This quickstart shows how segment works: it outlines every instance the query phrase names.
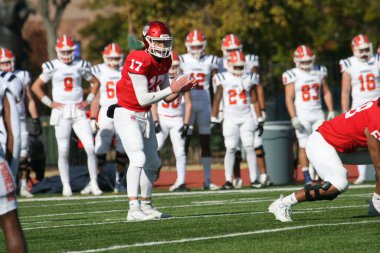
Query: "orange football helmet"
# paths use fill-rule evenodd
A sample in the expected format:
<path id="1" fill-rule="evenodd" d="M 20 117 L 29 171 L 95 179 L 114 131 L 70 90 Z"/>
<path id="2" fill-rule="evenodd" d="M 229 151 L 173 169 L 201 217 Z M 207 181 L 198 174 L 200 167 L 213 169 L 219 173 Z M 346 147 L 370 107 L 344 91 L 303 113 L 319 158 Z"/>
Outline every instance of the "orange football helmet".
<path id="1" fill-rule="evenodd" d="M 312 68 L 315 60 L 315 56 L 313 52 L 308 46 L 304 45 L 299 45 L 294 52 L 293 57 L 293 59 L 297 68 L 298 68 L 305 71 L 310 71 Z"/>
<path id="2" fill-rule="evenodd" d="M 2 47 L 1 49 L 0 47 L 0 70 L 6 72 L 13 72 L 15 69 L 15 58 L 11 50 Z"/>
<path id="3" fill-rule="evenodd" d="M 227 70 L 234 75 L 238 76 L 242 76 L 244 74 L 245 64 L 245 57 L 242 51 L 232 51 L 230 52 L 229 53 L 227 63 Z"/>
<path id="4" fill-rule="evenodd" d="M 366 61 L 372 56 L 373 52 L 373 47 L 371 42 L 366 35 L 360 34 L 359 34 L 352 39 L 351 45 L 353 53 L 353 55 L 359 59 L 361 61 Z"/>
<path id="5" fill-rule="evenodd" d="M 69 36 L 65 34 L 64 34 L 57 39 L 56 47 L 55 47 L 58 59 L 64 63 L 69 64 L 75 59 L 75 52 L 76 46 L 72 38 Z"/>
<path id="6" fill-rule="evenodd" d="M 192 55 L 194 58 L 198 59 L 203 55 L 207 45 L 207 41 L 205 36 L 199 31 L 198 30 L 194 30 L 190 32 L 186 37 L 185 45 L 187 48 L 188 53 Z"/>
<path id="7" fill-rule="evenodd" d="M 243 46 L 242 45 L 237 35 L 233 34 L 228 34 L 223 38 L 222 42 L 221 49 L 223 53 L 224 58 L 228 57 L 230 51 L 241 51 Z"/>
<path id="8" fill-rule="evenodd" d="M 105 64 L 109 67 L 114 69 L 118 69 L 122 64 L 122 60 L 123 54 L 121 47 L 118 44 L 114 43 L 109 43 L 104 49 L 102 53 L 103 59 Z"/>

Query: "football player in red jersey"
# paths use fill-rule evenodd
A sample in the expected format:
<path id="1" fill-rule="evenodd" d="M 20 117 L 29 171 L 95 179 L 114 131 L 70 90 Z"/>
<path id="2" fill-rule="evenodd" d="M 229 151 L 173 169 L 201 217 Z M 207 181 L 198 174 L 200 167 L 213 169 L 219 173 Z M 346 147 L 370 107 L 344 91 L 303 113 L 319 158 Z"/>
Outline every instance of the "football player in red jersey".
<path id="1" fill-rule="evenodd" d="M 348 189 L 347 172 L 342 163 L 337 152 L 343 152 L 347 153 L 355 151 L 358 148 L 368 148 L 376 173 L 377 180 L 374 194 L 372 199 L 369 204 L 368 211 L 368 216 L 380 216 L 380 129 L 380 97 L 376 100 L 370 101 L 358 107 L 352 109 L 329 121 L 326 121 L 310 136 L 306 145 L 306 154 L 320 176 L 324 180 L 321 184 L 307 185 L 303 188 L 285 197 L 282 196 L 269 206 L 268 210 L 275 215 L 276 219 L 285 222 L 293 221 L 290 216 L 292 206 L 298 203 L 306 201 L 327 200 L 332 200 Z"/>
<path id="2" fill-rule="evenodd" d="M 131 52 L 127 57 L 122 72 L 122 76 L 117 85 L 117 95 L 118 101 L 117 106 L 111 107 L 108 114 L 114 117 L 114 122 L 115 128 L 119 135 L 126 153 L 130 159 L 130 163 L 127 174 L 127 189 L 129 200 L 129 208 L 127 220 L 147 220 L 163 218 L 168 216 L 153 208 L 151 200 L 153 185 L 160 167 L 161 163 L 157 153 L 157 140 L 155 135 L 155 131 L 150 111 L 151 105 L 163 99 L 167 102 L 170 102 L 177 98 L 178 93 L 190 90 L 195 84 L 195 79 L 186 76 L 173 80 L 170 84 L 168 73 L 170 67 L 172 63 L 171 57 L 172 41 L 172 36 L 169 28 L 165 23 L 158 21 L 152 21 L 146 25 L 143 31 L 143 41 L 145 46 L 145 50 L 139 50 Z M 141 192 L 141 206 L 138 199 L 139 188 Z M 114 111 L 112 115 L 112 108 Z"/>

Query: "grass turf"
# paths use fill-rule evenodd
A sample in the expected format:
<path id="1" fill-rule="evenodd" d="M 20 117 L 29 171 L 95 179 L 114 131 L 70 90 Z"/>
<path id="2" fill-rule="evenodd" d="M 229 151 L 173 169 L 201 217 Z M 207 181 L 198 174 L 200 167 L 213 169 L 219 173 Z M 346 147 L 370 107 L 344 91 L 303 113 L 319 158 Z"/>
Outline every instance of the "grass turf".
<path id="1" fill-rule="evenodd" d="M 30 252 L 67 252 L 71 251 L 88 252 L 287 252 L 313 251 L 332 252 L 379 252 L 376 242 L 380 236 L 380 217 L 367 217 L 367 201 L 372 198 L 373 186 L 351 189 L 336 200 L 301 204 L 293 207 L 293 223 L 283 223 L 276 221 L 273 215 L 267 212 L 268 205 L 281 194 L 288 194 L 295 188 L 271 187 L 260 190 L 244 189 L 240 190 L 211 192 L 193 191 L 186 193 L 177 193 L 157 192 L 154 198 L 156 207 L 160 210 L 173 215 L 173 219 L 139 222 L 126 222 L 128 202 L 125 195 L 107 194 L 99 198 L 97 197 L 74 195 L 78 198 L 64 198 L 57 195 L 43 196 L 29 200 L 21 200 L 19 204 L 20 219 L 27 239 Z M 0 235 L 0 252 L 5 252 L 4 239 Z"/>

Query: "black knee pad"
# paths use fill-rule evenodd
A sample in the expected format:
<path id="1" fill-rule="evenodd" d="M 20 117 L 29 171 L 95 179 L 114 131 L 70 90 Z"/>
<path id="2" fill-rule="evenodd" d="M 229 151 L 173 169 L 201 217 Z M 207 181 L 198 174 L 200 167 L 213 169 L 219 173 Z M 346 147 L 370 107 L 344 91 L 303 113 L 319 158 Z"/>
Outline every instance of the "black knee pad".
<path id="1" fill-rule="evenodd" d="M 320 195 L 321 191 L 327 191 L 332 185 L 330 182 L 326 181 L 322 184 L 316 183 L 317 184 L 311 185 L 309 184 L 304 186 L 305 196 L 307 201 L 326 200 L 332 200 L 336 198 L 340 193 L 333 194 L 327 195 Z M 314 191 L 314 197 L 309 193 L 312 191 Z"/>
<path id="2" fill-rule="evenodd" d="M 129 159 L 127 155 L 125 154 L 127 153 L 121 153 L 116 151 L 116 156 L 115 160 L 116 164 L 118 164 L 124 167 L 125 166 L 128 164 L 129 164 Z"/>
<path id="3" fill-rule="evenodd" d="M 255 148 L 256 157 L 259 158 L 264 158 L 265 156 L 265 152 L 262 145 L 260 146 Z"/>
<path id="4" fill-rule="evenodd" d="M 98 156 L 97 154 L 98 167 L 103 167 L 105 165 L 106 161 L 106 154 L 99 154 Z"/>

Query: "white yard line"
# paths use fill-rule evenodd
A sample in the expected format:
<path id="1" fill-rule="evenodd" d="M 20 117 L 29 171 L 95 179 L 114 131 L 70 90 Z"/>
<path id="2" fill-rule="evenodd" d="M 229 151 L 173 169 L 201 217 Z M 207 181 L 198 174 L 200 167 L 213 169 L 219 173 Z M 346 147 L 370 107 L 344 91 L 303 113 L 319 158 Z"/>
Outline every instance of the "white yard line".
<path id="1" fill-rule="evenodd" d="M 256 193 L 281 192 L 289 192 L 301 189 L 303 187 L 301 186 L 297 187 L 286 187 L 272 188 L 272 187 L 260 189 L 248 189 L 230 190 L 208 191 L 201 191 L 179 192 L 172 192 L 154 193 L 154 197 L 166 197 L 185 196 L 208 195 L 212 195 L 238 193 L 245 193 L 249 194 Z M 120 198 L 127 199 L 126 193 L 125 195 L 113 195 L 93 196 L 89 195 L 85 196 L 80 196 L 64 197 L 60 196 L 54 197 L 49 197 L 22 199 L 18 199 L 18 202 L 22 203 L 27 202 L 33 202 L 56 201 L 62 201 L 83 200 L 106 199 L 110 199 L 114 198 L 116 199 Z M 362 189 L 373 188 L 376 186 L 373 184 L 365 184 L 363 185 L 350 185 L 350 189 Z"/>
<path id="2" fill-rule="evenodd" d="M 109 247 L 105 248 L 91 249 L 80 251 L 69 251 L 72 253 L 84 253 L 99 252 L 117 250 L 121 249 L 141 247 L 161 245 L 168 244 L 173 244 L 193 242 L 200 241 L 220 239 L 236 237 L 253 235 L 258 234 L 262 234 L 280 232 L 287 231 L 304 229 L 318 227 L 336 226 L 353 225 L 363 224 L 380 223 L 380 220 L 372 220 L 370 221 L 347 222 L 337 223 L 329 223 L 314 224 L 298 226 L 292 226 L 280 228 L 272 229 L 265 229 L 261 230 L 251 231 L 240 233 L 233 233 L 214 236 L 189 238 L 185 238 L 176 240 L 166 241 L 157 241 L 140 243 L 120 245 L 116 245 Z"/>

